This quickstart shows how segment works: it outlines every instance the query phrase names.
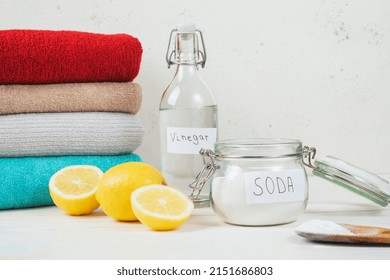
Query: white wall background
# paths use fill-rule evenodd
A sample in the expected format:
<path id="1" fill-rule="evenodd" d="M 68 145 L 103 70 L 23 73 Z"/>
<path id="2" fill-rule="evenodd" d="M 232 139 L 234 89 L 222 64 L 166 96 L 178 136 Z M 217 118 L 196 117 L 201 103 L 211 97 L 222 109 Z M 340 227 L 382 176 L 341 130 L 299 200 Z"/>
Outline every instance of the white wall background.
<path id="1" fill-rule="evenodd" d="M 146 130 L 143 147 L 137 151 L 145 161 L 159 167 L 158 116 L 159 101 L 162 93 L 174 74 L 174 69 L 168 70 L 165 63 L 165 55 L 169 34 L 178 22 L 195 22 L 204 35 L 208 54 L 207 66 L 202 71 L 202 76 L 214 93 L 219 103 L 220 138 L 259 137 L 284 137 L 301 139 L 305 144 L 317 147 L 322 154 L 331 154 L 381 174 L 390 174 L 390 1 L 384 0 L 249 0 L 245 1 L 229 0 L 174 0 L 170 1 L 150 0 L 81 0 L 38 0 L 34 1 L 0 0 L 0 29 L 16 29 L 21 28 L 62 30 L 77 30 L 104 33 L 127 33 L 138 37 L 143 45 L 144 51 L 140 74 L 136 80 L 143 87 L 144 101 L 139 117 Z"/>

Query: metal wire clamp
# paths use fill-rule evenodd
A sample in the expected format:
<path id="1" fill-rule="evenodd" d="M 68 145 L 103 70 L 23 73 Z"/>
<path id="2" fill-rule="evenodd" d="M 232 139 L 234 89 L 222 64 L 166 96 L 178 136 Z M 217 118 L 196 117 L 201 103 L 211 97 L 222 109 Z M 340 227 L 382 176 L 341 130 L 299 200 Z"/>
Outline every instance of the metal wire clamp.
<path id="1" fill-rule="evenodd" d="M 220 169 L 219 165 L 215 164 L 214 160 L 216 157 L 215 153 L 211 150 L 207 149 L 201 149 L 198 153 L 202 156 L 203 162 L 203 167 L 196 177 L 194 181 L 193 182 L 189 184 L 189 186 L 192 190 L 191 197 L 195 197 L 199 196 L 202 191 L 203 188 L 206 183 L 214 174 L 216 172 Z"/>

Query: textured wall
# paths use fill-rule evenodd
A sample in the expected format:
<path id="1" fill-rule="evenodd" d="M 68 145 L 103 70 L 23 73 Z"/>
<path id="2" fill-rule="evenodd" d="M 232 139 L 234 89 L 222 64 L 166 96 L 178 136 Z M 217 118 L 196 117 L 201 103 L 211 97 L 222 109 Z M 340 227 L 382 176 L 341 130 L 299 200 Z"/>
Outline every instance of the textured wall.
<path id="1" fill-rule="evenodd" d="M 201 73 L 219 102 L 220 138 L 255 137 L 279 137 L 300 138 L 305 144 L 316 146 L 321 154 L 332 154 L 373 171 L 383 174 L 390 174 L 390 2 L 385 0 L 342 0 L 336 1 L 314 0 L 290 1 L 286 0 L 242 1 L 177 0 L 165 1 L 144 1 L 126 0 L 112 1 L 94 0 L 28 1 L 0 0 L 0 29 L 24 28 L 45 29 L 65 29 L 107 33 L 126 32 L 139 38 L 145 48 L 140 75 L 135 80 L 143 86 L 144 102 L 139 117 L 146 129 L 146 135 L 143 146 L 138 152 L 146 161 L 159 167 L 158 118 L 158 108 L 161 95 L 174 73 L 174 69 L 168 70 L 165 64 L 165 54 L 170 30 L 179 22 L 193 21 L 204 32 L 208 54 L 208 63 Z"/>

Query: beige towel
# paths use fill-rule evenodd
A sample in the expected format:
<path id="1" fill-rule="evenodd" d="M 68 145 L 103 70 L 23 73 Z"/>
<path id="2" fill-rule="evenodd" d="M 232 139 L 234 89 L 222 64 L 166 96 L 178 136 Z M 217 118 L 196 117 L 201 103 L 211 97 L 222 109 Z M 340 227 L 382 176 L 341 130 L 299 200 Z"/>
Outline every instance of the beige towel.
<path id="1" fill-rule="evenodd" d="M 71 83 L 57 84 L 35 85 L 0 85 L 0 115 L 8 114 L 27 113 L 73 112 L 91 112 L 95 111 L 112 112 L 121 112 L 135 114 L 139 111 L 142 101 L 142 95 L 141 88 L 138 84 L 130 82 L 119 83 L 113 82 L 105 82 L 101 83 Z"/>

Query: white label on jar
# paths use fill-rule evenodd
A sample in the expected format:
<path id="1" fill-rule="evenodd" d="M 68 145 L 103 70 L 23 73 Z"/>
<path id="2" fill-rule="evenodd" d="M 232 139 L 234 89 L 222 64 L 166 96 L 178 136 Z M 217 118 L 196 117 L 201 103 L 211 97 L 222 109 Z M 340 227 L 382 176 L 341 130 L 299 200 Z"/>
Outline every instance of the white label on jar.
<path id="1" fill-rule="evenodd" d="M 245 173 L 245 178 L 246 200 L 247 204 L 260 204 L 269 203 L 292 202 L 300 202 L 304 200 L 306 195 L 306 175 L 303 169 L 289 169 L 291 170 L 267 171 L 261 171 Z"/>
<path id="2" fill-rule="evenodd" d="M 167 127 L 167 153 L 186 154 L 199 154 L 200 148 L 209 149 L 213 149 L 216 141 L 217 135 L 217 128 L 193 128 L 171 127 Z"/>

